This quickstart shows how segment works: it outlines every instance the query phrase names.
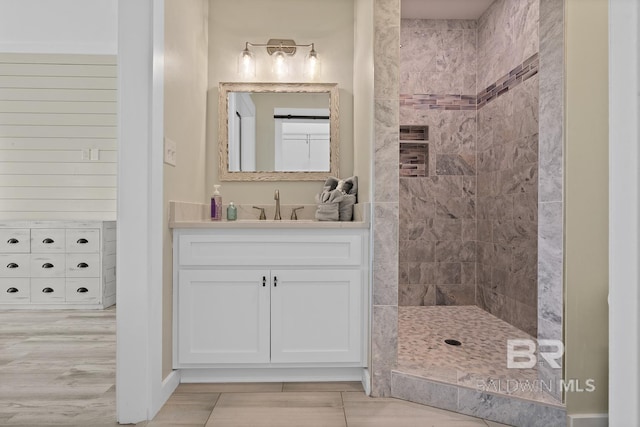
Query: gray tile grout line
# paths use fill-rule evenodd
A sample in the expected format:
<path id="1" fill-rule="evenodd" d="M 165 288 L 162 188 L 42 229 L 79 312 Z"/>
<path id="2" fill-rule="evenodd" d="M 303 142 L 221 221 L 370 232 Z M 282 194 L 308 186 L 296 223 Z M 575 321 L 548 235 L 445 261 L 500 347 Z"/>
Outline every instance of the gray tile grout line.
<path id="1" fill-rule="evenodd" d="M 344 391 L 341 391 L 340 394 L 342 406 L 343 414 L 345 422 L 345 427 L 348 427 L 348 423 L 344 401 Z"/>
<path id="2" fill-rule="evenodd" d="M 218 395 L 215 401 L 212 409 L 209 415 L 209 416 L 203 425 L 203 427 L 207 427 L 206 426 L 213 415 L 213 413 L 223 393 L 218 393 Z"/>

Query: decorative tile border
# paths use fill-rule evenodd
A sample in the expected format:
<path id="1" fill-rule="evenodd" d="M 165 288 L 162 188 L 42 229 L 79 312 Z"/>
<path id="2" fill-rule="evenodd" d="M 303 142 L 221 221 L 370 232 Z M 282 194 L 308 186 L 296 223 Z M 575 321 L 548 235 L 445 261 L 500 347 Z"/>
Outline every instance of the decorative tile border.
<path id="1" fill-rule="evenodd" d="M 539 65 L 539 54 L 536 53 L 476 95 L 432 94 L 415 94 L 411 95 L 403 94 L 400 95 L 400 106 L 408 106 L 418 110 L 475 110 L 479 109 L 491 101 L 497 98 L 538 73 Z"/>
<path id="2" fill-rule="evenodd" d="M 477 94 L 477 108 L 479 109 L 492 100 L 507 92 L 538 73 L 539 61 L 539 55 L 536 53 L 527 59 L 508 73 L 501 77 L 493 84 L 489 86 Z"/>

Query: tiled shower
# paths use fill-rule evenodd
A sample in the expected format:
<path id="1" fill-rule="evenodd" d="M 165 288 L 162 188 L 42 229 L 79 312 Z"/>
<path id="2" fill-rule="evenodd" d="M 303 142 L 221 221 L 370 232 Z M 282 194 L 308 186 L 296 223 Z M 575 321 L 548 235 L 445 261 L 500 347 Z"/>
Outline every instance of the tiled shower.
<path id="1" fill-rule="evenodd" d="M 424 175 L 402 173 L 402 153 L 400 160 L 398 305 L 403 306 L 446 306 L 475 305 L 533 336 L 537 336 L 538 146 L 538 44 L 539 0 L 511 2 L 498 0 L 477 20 L 426 20 L 402 19 L 400 30 L 400 127 L 423 127 L 427 136 Z M 403 140 L 401 130 L 400 153 L 415 142 Z"/>

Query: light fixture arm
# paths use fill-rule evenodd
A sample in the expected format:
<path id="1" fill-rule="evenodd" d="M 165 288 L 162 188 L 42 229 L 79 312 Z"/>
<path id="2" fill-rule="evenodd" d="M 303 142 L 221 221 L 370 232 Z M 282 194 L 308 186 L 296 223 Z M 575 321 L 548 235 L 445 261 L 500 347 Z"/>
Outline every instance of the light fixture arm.
<path id="1" fill-rule="evenodd" d="M 295 55 L 297 48 L 301 47 L 308 48 L 310 47 L 313 52 L 314 50 L 314 43 L 306 44 L 297 44 L 294 40 L 288 39 L 270 39 L 266 44 L 258 43 L 245 42 L 245 50 L 248 50 L 249 46 L 254 47 L 265 47 L 269 55 L 279 51 L 291 56 Z"/>

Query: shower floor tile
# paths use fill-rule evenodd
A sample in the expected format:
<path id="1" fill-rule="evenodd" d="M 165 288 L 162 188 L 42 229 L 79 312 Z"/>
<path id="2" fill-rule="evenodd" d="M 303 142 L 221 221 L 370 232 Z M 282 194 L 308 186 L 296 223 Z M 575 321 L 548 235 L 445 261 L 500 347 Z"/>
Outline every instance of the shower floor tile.
<path id="1" fill-rule="evenodd" d="M 476 306 L 413 306 L 399 308 L 398 343 L 398 371 L 430 379 L 472 388 L 476 390 L 509 395 L 555 405 L 562 404 L 546 392 L 549 387 L 556 386 L 541 381 L 538 377 L 537 369 L 507 369 L 507 339 L 533 339 L 530 335 L 503 321 Z M 453 339 L 461 342 L 461 346 L 453 346 L 445 343 L 445 339 Z"/>

